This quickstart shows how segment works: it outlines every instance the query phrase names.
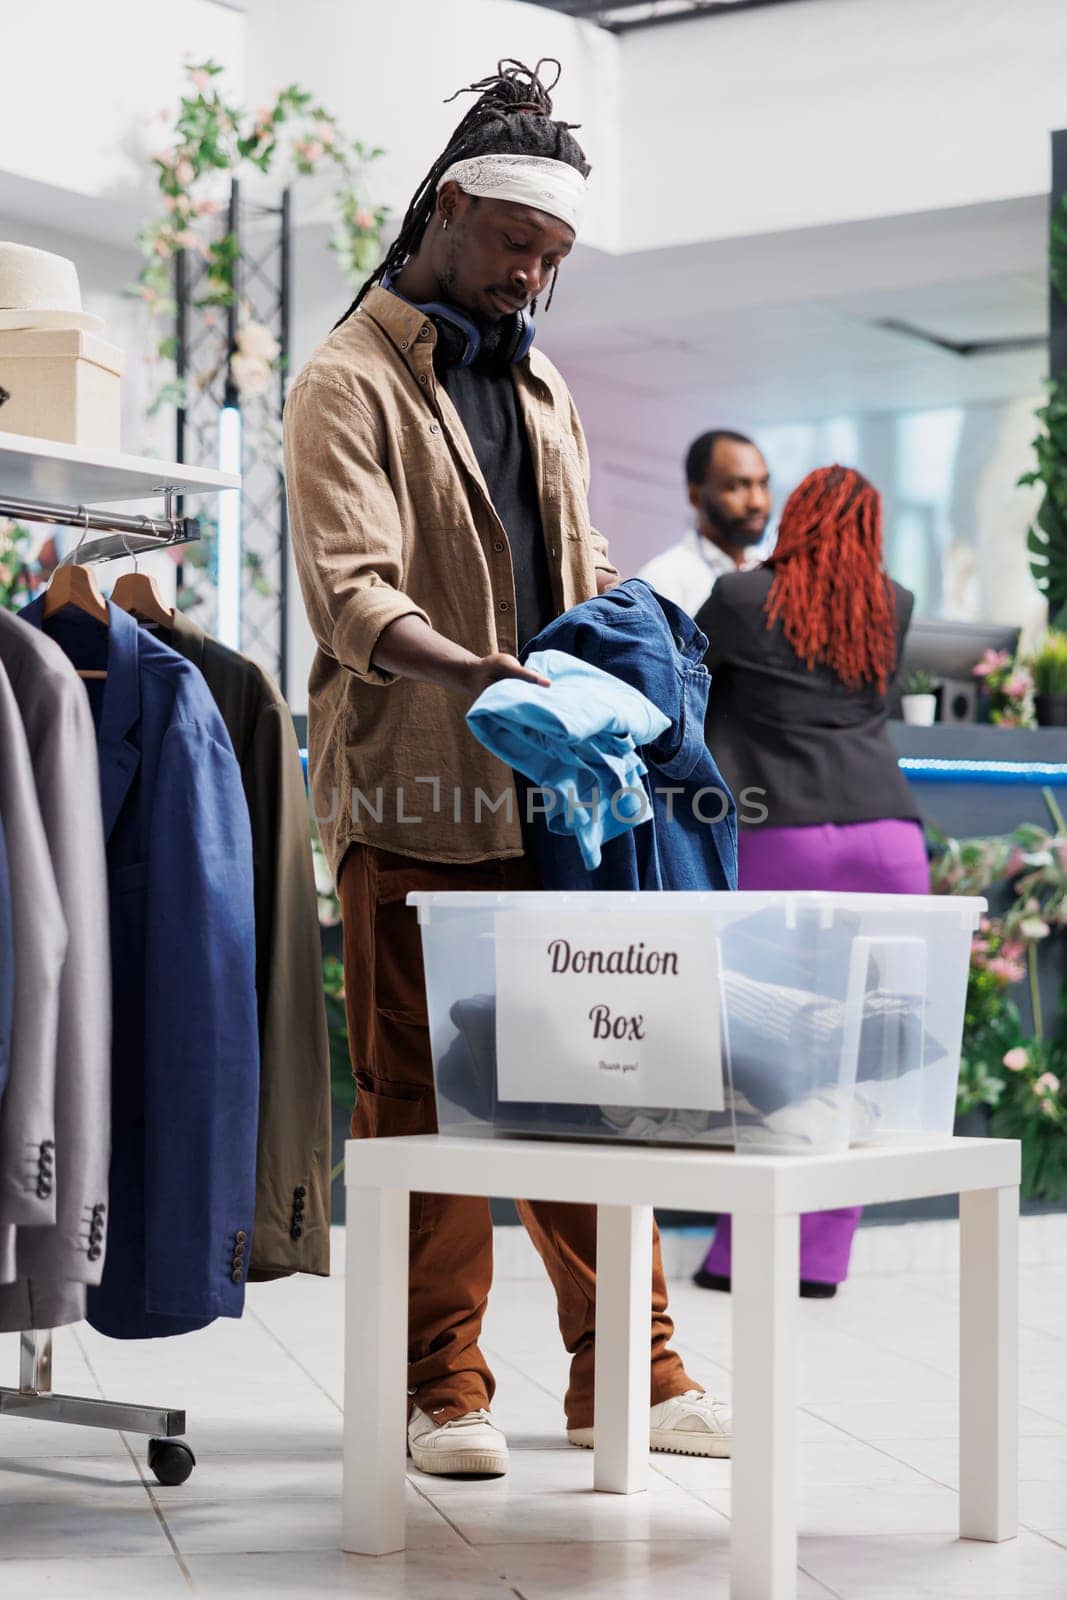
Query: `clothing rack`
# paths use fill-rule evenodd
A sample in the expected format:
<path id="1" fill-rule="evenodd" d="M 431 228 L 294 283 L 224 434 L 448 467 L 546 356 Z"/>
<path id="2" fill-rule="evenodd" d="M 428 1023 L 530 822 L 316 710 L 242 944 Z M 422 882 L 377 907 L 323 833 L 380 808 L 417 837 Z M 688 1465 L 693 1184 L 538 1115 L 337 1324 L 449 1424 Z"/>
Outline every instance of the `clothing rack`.
<path id="1" fill-rule="evenodd" d="M 137 555 L 150 551 L 195 542 L 200 536 L 199 519 L 177 515 L 175 509 L 175 491 L 166 490 L 164 517 L 135 516 L 18 498 L 0 494 L 0 515 L 20 520 L 79 527 L 86 533 L 91 530 L 102 531 L 111 536 L 80 544 L 64 561 L 85 564 Z"/>
<path id="2" fill-rule="evenodd" d="M 0 516 L 83 528 L 83 539 L 65 560 L 86 563 L 126 557 L 196 540 L 201 532 L 198 519 L 177 514 L 176 496 L 240 488 L 239 476 L 113 453 L 90 452 L 44 440 L 0 433 Z M 149 1435 L 147 1464 L 161 1484 L 179 1484 L 188 1478 L 196 1461 L 190 1446 L 178 1438 L 187 1429 L 184 1410 L 54 1393 L 53 1386 L 53 1329 L 30 1329 L 21 1331 L 18 1388 L 0 1387 L 0 1414 Z M 93 509 L 37 494 L 42 485 L 88 500 L 137 500 L 157 495 L 164 496 L 164 516 L 150 517 Z M 84 534 L 94 530 L 106 536 L 85 543 Z M 17 492 L 5 492 L 5 481 Z"/>

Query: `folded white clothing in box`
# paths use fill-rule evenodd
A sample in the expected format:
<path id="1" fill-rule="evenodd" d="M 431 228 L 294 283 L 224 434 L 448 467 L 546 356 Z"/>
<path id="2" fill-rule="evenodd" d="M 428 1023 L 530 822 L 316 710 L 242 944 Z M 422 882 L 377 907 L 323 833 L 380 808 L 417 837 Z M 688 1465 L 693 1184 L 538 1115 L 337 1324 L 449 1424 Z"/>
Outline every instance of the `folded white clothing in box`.
<path id="1" fill-rule="evenodd" d="M 0 431 L 49 439 L 96 449 L 120 450 L 120 413 L 123 354 L 119 348 L 89 332 L 73 328 L 28 328 L 0 330 L 0 386 L 9 396 L 0 407 Z"/>

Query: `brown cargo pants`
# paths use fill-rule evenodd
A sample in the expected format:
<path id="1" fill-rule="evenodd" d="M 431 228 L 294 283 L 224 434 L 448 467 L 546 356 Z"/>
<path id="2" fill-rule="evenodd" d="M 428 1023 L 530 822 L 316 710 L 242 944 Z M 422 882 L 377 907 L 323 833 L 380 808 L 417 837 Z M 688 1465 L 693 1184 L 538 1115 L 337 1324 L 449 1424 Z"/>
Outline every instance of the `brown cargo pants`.
<path id="1" fill-rule="evenodd" d="M 357 1100 L 352 1122 L 353 1137 L 399 1136 L 436 1132 L 436 1110 L 420 936 L 416 913 L 404 903 L 409 890 L 509 890 L 538 888 L 532 869 L 523 858 L 460 865 L 421 861 L 357 843 L 346 854 L 338 883 L 343 919 L 346 1010 Z M 496 1383 L 477 1344 L 492 1278 L 492 1230 L 488 1199 L 414 1194 L 410 1197 L 409 1394 L 438 1424 L 491 1404 Z M 565 1410 L 569 1428 L 593 1425 L 596 1213 L 592 1205 L 518 1201 L 519 1215 L 543 1260 L 556 1292 L 561 1335 L 572 1360 Z M 672 1333 L 658 1232 L 654 1238 L 651 1296 L 651 1405 L 696 1388 L 668 1343 Z"/>

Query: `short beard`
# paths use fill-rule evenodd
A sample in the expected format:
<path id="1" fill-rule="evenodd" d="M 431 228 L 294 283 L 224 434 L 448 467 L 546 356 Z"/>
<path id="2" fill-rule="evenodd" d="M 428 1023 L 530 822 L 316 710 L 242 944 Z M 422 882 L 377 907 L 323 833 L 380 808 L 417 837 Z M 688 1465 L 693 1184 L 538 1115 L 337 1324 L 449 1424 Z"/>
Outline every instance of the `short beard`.
<path id="1" fill-rule="evenodd" d="M 743 519 L 724 518 L 707 500 L 702 505 L 703 516 L 706 523 L 730 549 L 741 550 L 761 542 L 766 532 L 766 521 L 758 533 L 752 533 L 743 526 Z"/>

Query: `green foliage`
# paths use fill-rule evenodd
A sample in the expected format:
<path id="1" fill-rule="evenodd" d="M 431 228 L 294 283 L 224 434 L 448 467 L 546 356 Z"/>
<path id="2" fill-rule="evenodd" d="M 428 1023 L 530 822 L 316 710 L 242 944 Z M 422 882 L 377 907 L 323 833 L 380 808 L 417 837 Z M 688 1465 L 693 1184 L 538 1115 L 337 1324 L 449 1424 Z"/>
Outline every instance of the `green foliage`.
<path id="1" fill-rule="evenodd" d="M 915 669 L 905 675 L 900 689 L 903 695 L 928 695 L 935 692 L 935 681 L 929 673 L 921 669 Z"/>
<path id="2" fill-rule="evenodd" d="M 0 517 L 0 609 L 12 612 L 22 610 L 48 582 L 53 568 L 41 560 L 41 554 L 33 554 L 35 536 L 24 524 Z"/>
<path id="3" fill-rule="evenodd" d="M 323 982 L 329 1037 L 332 1094 L 334 1101 L 351 1109 L 355 1102 L 355 1085 L 350 1060 L 344 998 L 344 982 L 343 963 L 335 956 L 323 956 Z"/>
<path id="4" fill-rule="evenodd" d="M 933 850 L 932 881 L 935 892 L 977 895 L 1000 883 L 1010 883 L 1013 899 L 1004 916 L 984 919 L 973 943 L 966 1001 L 957 1109 L 961 1117 L 980 1107 L 989 1107 L 993 1134 L 1022 1141 L 1023 1192 L 1030 1198 L 1057 1201 L 1067 1197 L 1067 987 L 1061 984 L 1056 1031 L 1051 1039 L 1041 1037 L 1041 1000 L 1035 955 L 1041 942 L 1052 937 L 1062 946 L 1067 920 L 1067 826 L 1050 790 L 1044 795 L 1056 830 L 1052 833 L 1035 824 L 1019 825 L 1010 837 L 955 840 L 930 830 L 927 835 Z M 1036 1035 L 1026 1039 L 1012 989 L 1029 980 Z"/>
<path id="5" fill-rule="evenodd" d="M 1067 373 L 1050 386 L 1049 402 L 1036 413 L 1044 431 L 1033 441 L 1038 466 L 1019 479 L 1020 484 L 1042 484 L 1044 491 L 1042 503 L 1027 538 L 1031 574 L 1048 601 L 1050 621 L 1057 627 L 1067 627 Z M 1050 228 L 1049 270 L 1054 292 L 1067 304 L 1067 196 L 1061 197 L 1054 211 Z"/>
<path id="6" fill-rule="evenodd" d="M 231 233 L 211 240 L 204 227 L 224 209 L 219 199 L 220 179 L 248 165 L 267 175 L 283 157 L 297 174 L 307 177 L 328 168 L 337 176 L 334 200 L 336 219 L 331 245 L 345 274 L 354 283 L 362 279 L 377 261 L 388 210 L 370 205 L 364 195 L 367 170 L 385 151 L 343 137 L 335 117 L 295 82 L 279 92 L 274 104 L 254 115 L 225 96 L 219 81 L 224 69 L 211 60 L 187 65 L 188 84 L 175 115 L 170 146 L 151 158 L 165 214 L 141 229 L 138 238 L 144 259 L 136 291 L 153 315 L 170 320 L 177 310 L 173 294 L 174 257 L 182 250 L 197 251 L 207 262 L 203 293 L 197 302 L 200 309 L 226 311 L 234 304 L 239 245 Z M 183 391 L 174 383 L 164 383 L 153 400 L 150 415 L 165 405 L 184 405 Z M 172 362 L 178 348 L 171 332 L 158 340 L 157 356 Z"/>
<path id="7" fill-rule="evenodd" d="M 1031 663 L 1036 693 L 1047 695 L 1067 694 L 1067 632 L 1050 629 Z"/>

